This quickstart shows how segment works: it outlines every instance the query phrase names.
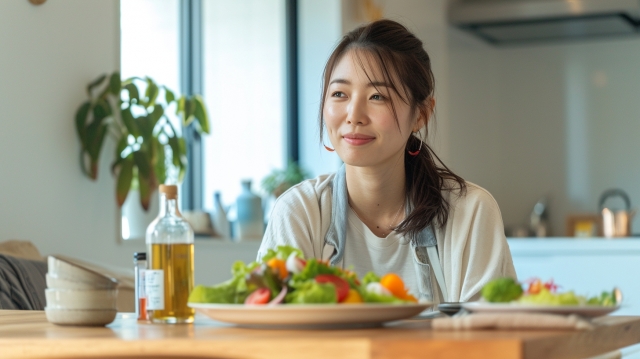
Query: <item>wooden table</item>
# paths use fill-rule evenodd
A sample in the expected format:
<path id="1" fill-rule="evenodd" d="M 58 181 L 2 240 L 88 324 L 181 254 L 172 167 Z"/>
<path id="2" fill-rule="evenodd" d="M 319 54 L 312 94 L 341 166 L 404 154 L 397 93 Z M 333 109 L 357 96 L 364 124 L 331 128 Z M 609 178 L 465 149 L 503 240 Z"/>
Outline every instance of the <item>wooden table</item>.
<path id="1" fill-rule="evenodd" d="M 36 311 L 16 311 L 0 310 L 0 358 L 148 358 L 162 356 L 166 358 L 344 358 L 430 358 L 465 359 L 482 358 L 585 358 L 631 345 L 640 342 L 640 317 L 621 317 L 611 316 L 598 319 L 600 325 L 593 331 L 432 331 L 429 320 L 410 320 L 394 323 L 380 328 L 341 330 L 273 330 L 238 328 L 198 317 L 194 325 L 173 325 L 139 324 L 128 314 L 120 315 L 115 322 L 106 327 L 64 327 L 47 323 L 44 312 Z"/>

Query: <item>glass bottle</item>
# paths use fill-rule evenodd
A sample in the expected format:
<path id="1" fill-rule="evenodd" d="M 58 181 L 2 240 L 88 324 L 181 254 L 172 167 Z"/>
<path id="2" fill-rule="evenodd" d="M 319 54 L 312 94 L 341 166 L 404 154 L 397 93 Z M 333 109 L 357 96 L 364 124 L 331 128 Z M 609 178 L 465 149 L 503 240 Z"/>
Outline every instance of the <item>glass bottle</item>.
<path id="1" fill-rule="evenodd" d="M 228 240 L 232 239 L 231 238 L 231 226 L 227 218 L 227 214 L 222 203 L 221 198 L 221 193 L 217 191 L 214 194 L 214 206 L 213 211 L 211 217 L 213 226 L 215 231 L 218 236 Z"/>
<path id="2" fill-rule="evenodd" d="M 136 319 L 144 321 L 148 320 L 147 311 L 147 299 L 145 289 L 145 272 L 147 264 L 146 252 L 134 252 L 134 268 L 135 290 L 135 307 Z"/>
<path id="3" fill-rule="evenodd" d="M 158 216 L 147 228 L 146 237 L 147 250 L 149 261 L 145 277 L 146 281 L 147 308 L 150 312 L 150 320 L 157 323 L 192 323 L 194 319 L 194 309 L 187 306 L 188 297 L 194 286 L 194 232 L 187 222 L 183 219 L 178 209 L 177 192 L 177 185 L 160 185 L 160 212 Z"/>

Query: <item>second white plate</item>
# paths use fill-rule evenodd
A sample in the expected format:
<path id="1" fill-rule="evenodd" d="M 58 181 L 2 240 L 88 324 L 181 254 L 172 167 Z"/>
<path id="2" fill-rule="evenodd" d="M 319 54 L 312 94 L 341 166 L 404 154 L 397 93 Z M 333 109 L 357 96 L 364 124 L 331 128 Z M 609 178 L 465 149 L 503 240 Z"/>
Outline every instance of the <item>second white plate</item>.
<path id="1" fill-rule="evenodd" d="M 573 314 L 585 317 L 597 317 L 609 314 L 619 309 L 621 306 L 593 306 L 589 305 L 579 306 L 561 306 L 539 305 L 528 305 L 516 303 L 500 303 L 478 302 L 461 303 L 463 308 L 471 312 L 518 312 L 541 313 L 566 315 Z"/>

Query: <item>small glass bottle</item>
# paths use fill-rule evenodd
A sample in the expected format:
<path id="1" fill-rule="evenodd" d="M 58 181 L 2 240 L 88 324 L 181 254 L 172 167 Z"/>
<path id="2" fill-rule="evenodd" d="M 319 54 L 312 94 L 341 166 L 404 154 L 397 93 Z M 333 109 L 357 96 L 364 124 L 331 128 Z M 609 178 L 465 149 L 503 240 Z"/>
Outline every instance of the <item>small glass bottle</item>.
<path id="1" fill-rule="evenodd" d="M 147 268 L 147 260 L 145 252 L 134 252 L 134 267 L 135 289 L 135 311 L 137 320 L 145 321 L 148 320 L 147 309 L 147 299 L 145 289 L 145 272 Z"/>
<path id="2" fill-rule="evenodd" d="M 148 268 L 145 274 L 146 280 L 147 309 L 151 311 L 149 315 L 152 322 L 161 323 L 193 323 L 195 310 L 187 306 L 188 297 L 194 286 L 194 232 L 187 222 L 183 219 L 178 209 L 177 192 L 177 185 L 160 185 L 160 214 L 149 226 L 146 233 L 147 252 L 149 259 Z"/>

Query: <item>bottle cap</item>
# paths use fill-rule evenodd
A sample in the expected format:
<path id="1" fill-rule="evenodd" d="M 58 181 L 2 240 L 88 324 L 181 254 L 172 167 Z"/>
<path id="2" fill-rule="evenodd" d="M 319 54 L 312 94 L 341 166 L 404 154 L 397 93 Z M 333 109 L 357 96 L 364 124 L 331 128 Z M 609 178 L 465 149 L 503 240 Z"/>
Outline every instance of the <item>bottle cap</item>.
<path id="1" fill-rule="evenodd" d="M 167 185 L 161 184 L 159 187 L 159 192 L 165 194 L 168 200 L 169 199 L 176 199 L 177 197 L 177 186 L 175 185 Z"/>
<path id="2" fill-rule="evenodd" d="M 133 258 L 137 261 L 142 260 L 146 260 L 146 252 L 134 252 Z"/>

